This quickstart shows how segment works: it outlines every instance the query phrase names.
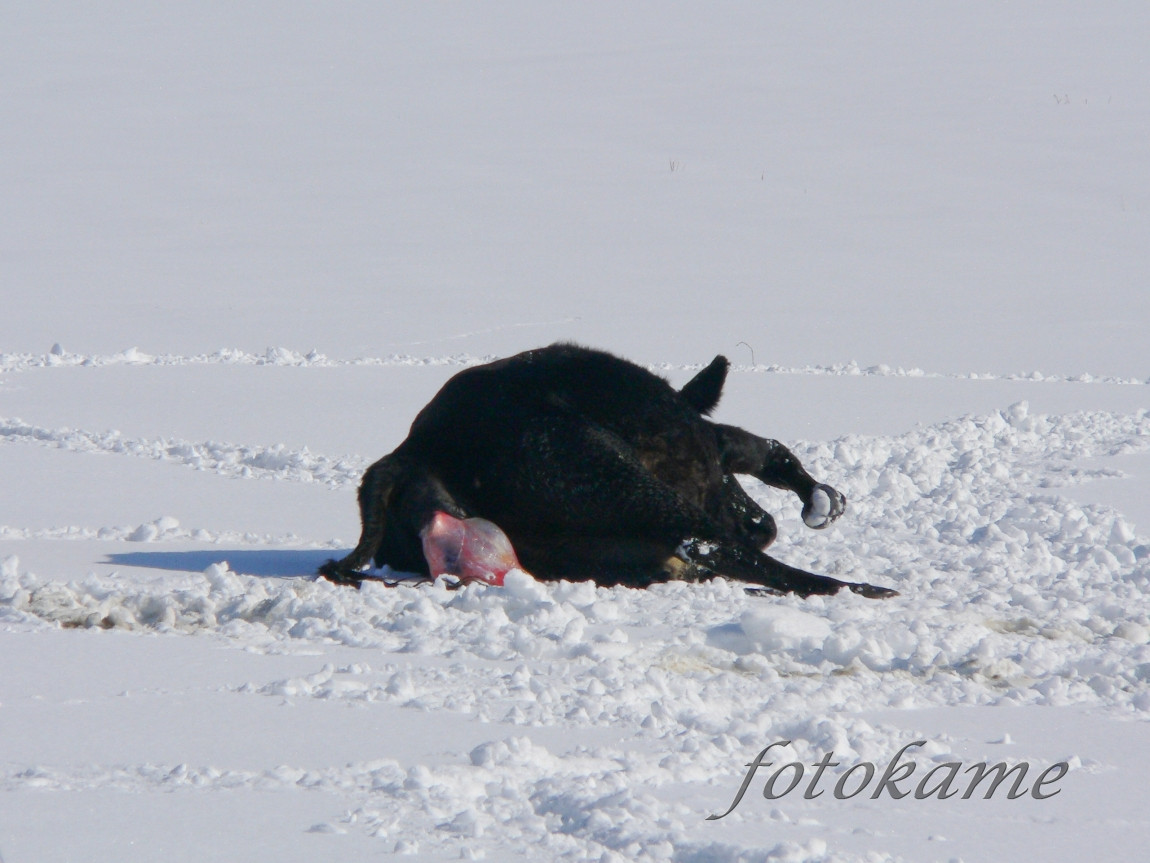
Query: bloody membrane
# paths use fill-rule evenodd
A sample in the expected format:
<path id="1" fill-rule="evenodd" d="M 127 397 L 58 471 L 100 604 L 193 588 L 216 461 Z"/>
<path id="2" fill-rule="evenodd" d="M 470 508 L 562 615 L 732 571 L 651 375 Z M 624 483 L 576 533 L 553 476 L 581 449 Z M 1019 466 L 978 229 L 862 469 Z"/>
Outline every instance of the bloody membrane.
<path id="1" fill-rule="evenodd" d="M 443 575 L 453 576 L 463 581 L 479 581 L 500 587 L 508 570 L 521 568 L 509 539 L 496 524 L 480 518 L 460 519 L 441 511 L 437 511 L 421 532 L 423 552 L 433 578 Z"/>

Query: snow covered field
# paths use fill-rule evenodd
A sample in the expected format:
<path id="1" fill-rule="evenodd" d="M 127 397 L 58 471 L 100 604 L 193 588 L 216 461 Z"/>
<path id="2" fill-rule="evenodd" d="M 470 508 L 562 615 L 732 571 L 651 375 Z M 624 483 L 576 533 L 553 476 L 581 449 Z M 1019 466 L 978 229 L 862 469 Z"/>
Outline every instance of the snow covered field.
<path id="1" fill-rule="evenodd" d="M 0 619 L 0 857 L 2 861 L 367 860 L 401 853 L 420 860 L 927 861 L 1136 859 L 1150 841 L 1143 803 L 1150 758 L 1150 214 L 1150 97 L 1145 60 L 1150 11 L 1121 4 L 607 4 L 290 3 L 110 9 L 80 3 L 25 4 L 0 11 Z M 814 474 L 848 495 L 848 513 L 825 533 L 804 529 L 796 500 L 749 481 L 748 490 L 779 518 L 778 558 L 820 572 L 897 587 L 896 600 L 759 598 L 725 582 L 634 591 L 509 577 L 507 587 L 341 589 L 308 576 L 358 537 L 354 489 L 365 466 L 401 441 L 415 412 L 462 366 L 563 338 L 613 350 L 682 383 L 717 352 L 735 363 L 717 418 L 787 442 Z M 1069 766 L 1050 798 L 956 797 L 833 796 L 834 781 L 863 761 L 882 771 L 900 749 L 918 740 L 909 788 L 941 764 L 1029 763 L 1027 783 L 1059 761 Z M 763 785 L 783 762 L 814 763 L 834 752 L 823 796 L 764 799 Z M 783 739 L 738 806 L 721 820 L 760 750 Z"/>

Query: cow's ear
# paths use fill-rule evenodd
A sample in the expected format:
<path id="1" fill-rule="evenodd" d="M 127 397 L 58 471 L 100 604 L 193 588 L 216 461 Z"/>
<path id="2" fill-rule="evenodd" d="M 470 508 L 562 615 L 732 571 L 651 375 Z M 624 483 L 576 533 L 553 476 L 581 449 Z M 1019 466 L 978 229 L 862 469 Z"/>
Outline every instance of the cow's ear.
<path id="1" fill-rule="evenodd" d="M 709 415 L 719 403 L 730 364 L 724 356 L 719 355 L 705 368 L 684 385 L 680 391 L 681 396 L 702 415 Z"/>

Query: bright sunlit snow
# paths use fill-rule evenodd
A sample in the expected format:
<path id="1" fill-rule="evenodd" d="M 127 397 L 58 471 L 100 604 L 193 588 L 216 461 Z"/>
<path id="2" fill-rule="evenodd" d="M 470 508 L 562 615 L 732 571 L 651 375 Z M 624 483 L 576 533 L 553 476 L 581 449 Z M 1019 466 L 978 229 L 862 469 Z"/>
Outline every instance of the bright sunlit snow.
<path id="1" fill-rule="evenodd" d="M 1122 4 L 368 4 L 178 4 L 142 11 L 80 3 L 12 5 L 0 19 L 0 688 L 0 861 L 32 861 L 480 859 L 701 863 L 1137 859 L 1150 841 L 1143 770 L 1150 762 L 1150 166 L 1149 10 Z M 826 530 L 808 530 L 797 498 L 748 480 L 747 491 L 778 518 L 777 558 L 813 571 L 897 588 L 896 599 L 754 597 L 730 582 L 605 589 L 587 582 L 542 584 L 513 569 L 500 587 L 366 583 L 360 592 L 311 578 L 359 536 L 355 490 L 364 468 L 400 443 L 419 408 L 460 368 L 564 338 L 617 352 L 681 384 L 719 352 L 734 364 L 716 419 L 786 442 L 815 477 L 847 495 L 847 512 Z M 1028 764 L 1025 793 L 951 798 L 832 793 L 913 743 L 910 788 L 954 764 Z M 797 760 L 808 773 L 793 793 L 767 800 L 772 771 Z M 760 751 L 779 740 L 731 813 L 722 818 Z M 1067 765 L 1045 800 L 1029 792 L 1040 772 Z M 803 796 L 816 763 L 834 753 L 818 796 Z M 806 516 L 817 527 L 832 506 L 825 495 Z"/>

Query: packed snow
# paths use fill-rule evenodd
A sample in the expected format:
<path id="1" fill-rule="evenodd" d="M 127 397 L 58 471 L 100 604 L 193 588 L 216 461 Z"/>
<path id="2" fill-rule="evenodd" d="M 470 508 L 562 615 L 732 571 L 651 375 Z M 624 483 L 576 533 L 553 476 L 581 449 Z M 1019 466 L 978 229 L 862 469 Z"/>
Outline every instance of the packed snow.
<path id="1" fill-rule="evenodd" d="M 1150 764 L 1150 165 L 1144 47 L 1150 18 L 1122 6 L 288 5 L 154 10 L 149 14 L 35 6 L 3 13 L 11 47 L 0 60 L 0 861 L 417 859 L 675 861 L 676 863 L 1134 859 L 1150 843 L 1142 771 Z M 718 419 L 785 441 L 818 480 L 843 492 L 847 511 L 833 526 L 810 531 L 795 497 L 745 479 L 749 494 L 779 520 L 774 555 L 791 564 L 900 595 L 882 600 L 749 595 L 739 583 L 668 584 L 637 590 L 538 581 L 514 568 L 501 584 L 413 583 L 388 569 L 356 590 L 313 578 L 323 561 L 342 556 L 359 535 L 355 490 L 364 469 L 402 439 L 416 411 L 459 369 L 562 338 L 617 351 L 680 385 L 717 352 L 733 361 Z M 916 764 L 912 787 L 929 769 L 999 763 L 1064 772 L 1048 797 L 1007 795 L 1010 781 L 989 797 L 834 795 L 835 782 L 869 762 L 880 774 L 901 749 Z M 772 771 L 796 760 L 808 770 L 833 753 L 825 794 L 769 796 Z M 766 746 L 781 742 L 730 811 L 750 766 Z M 831 500 L 814 501 L 806 521 L 818 526 Z"/>

